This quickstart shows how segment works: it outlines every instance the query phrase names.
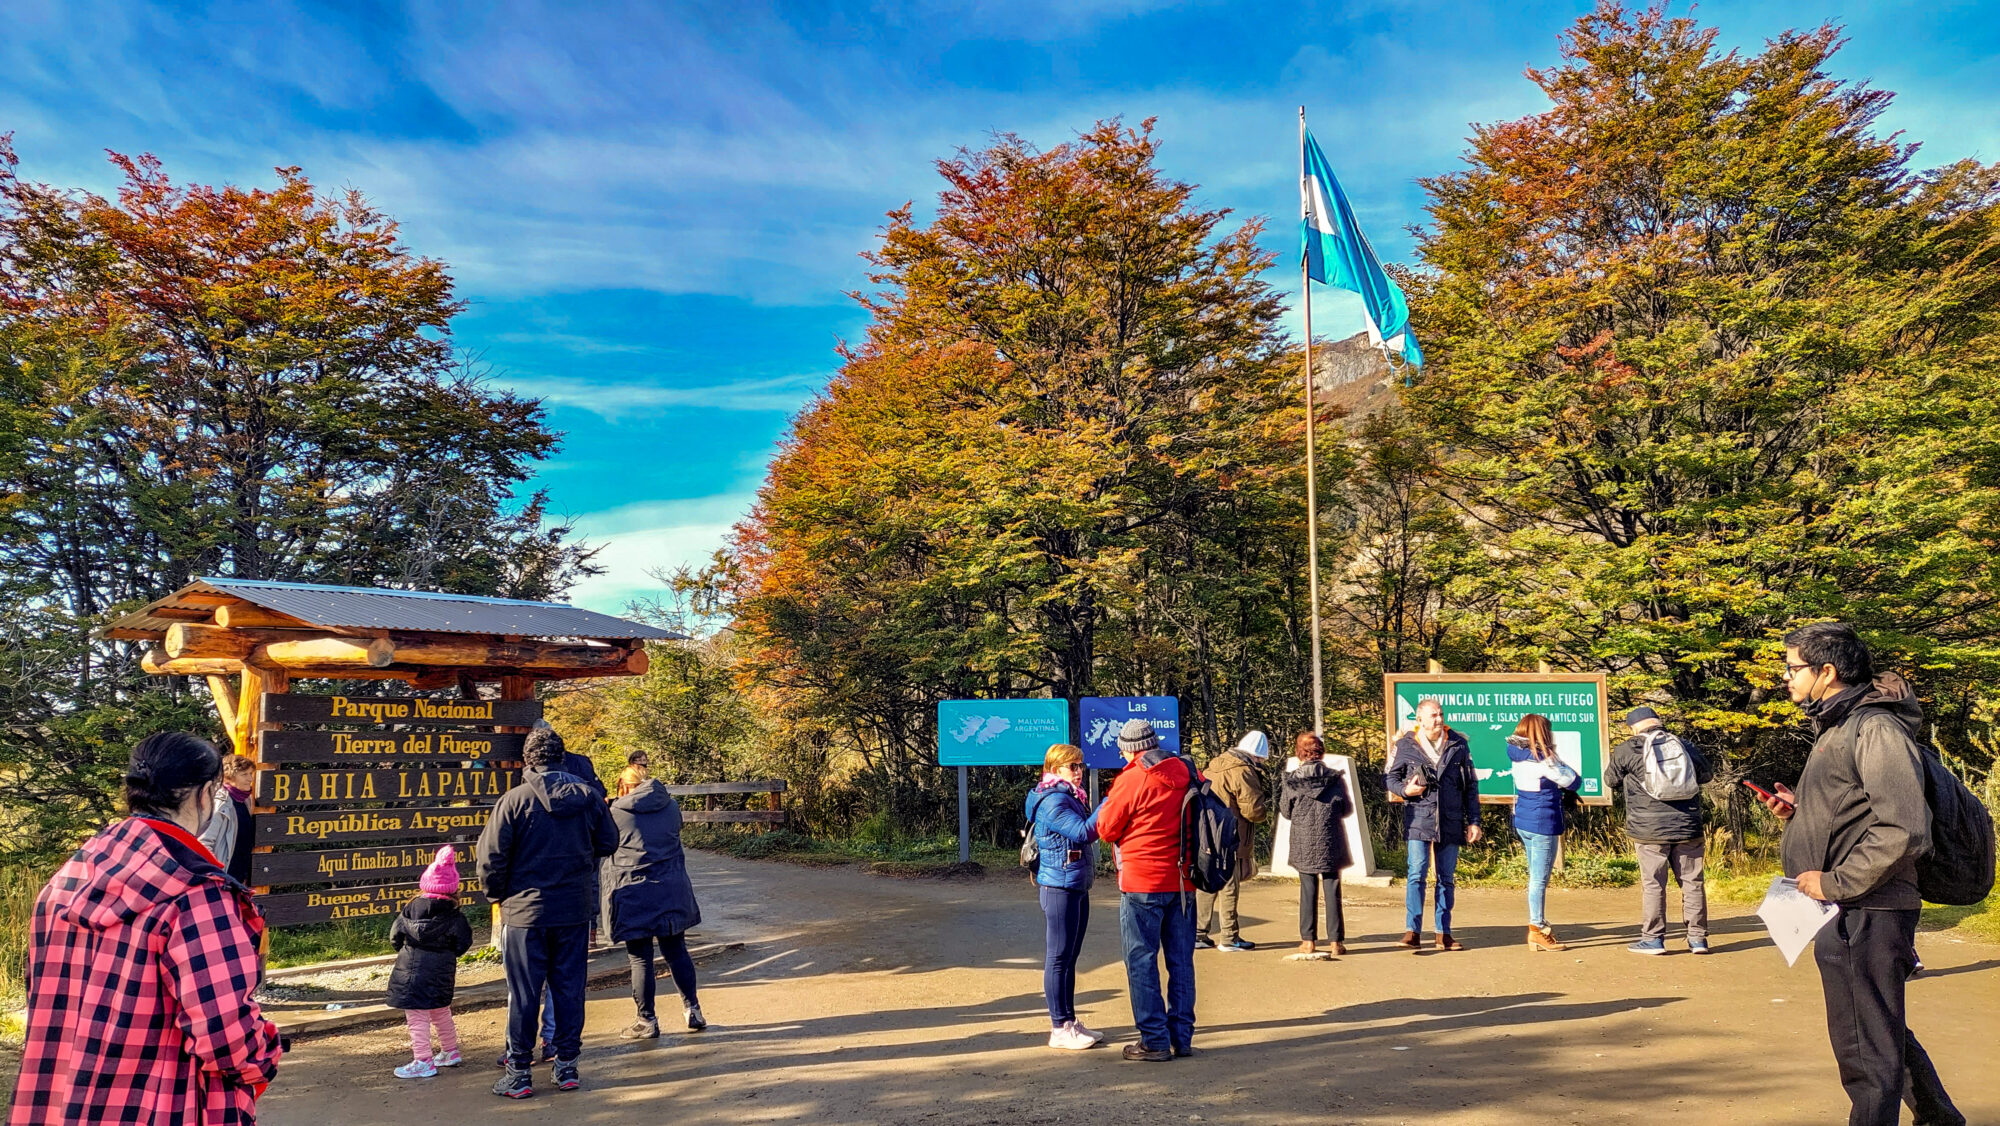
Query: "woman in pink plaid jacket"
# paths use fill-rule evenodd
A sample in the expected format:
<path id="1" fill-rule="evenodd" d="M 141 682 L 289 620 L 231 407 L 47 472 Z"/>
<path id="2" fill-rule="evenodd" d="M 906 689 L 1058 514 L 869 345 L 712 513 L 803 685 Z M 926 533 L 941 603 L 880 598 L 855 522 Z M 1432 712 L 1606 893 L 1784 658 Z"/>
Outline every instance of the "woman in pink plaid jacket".
<path id="1" fill-rule="evenodd" d="M 164 1126 L 254 1123 L 256 1099 L 274 1075 L 281 1050 L 277 1030 L 250 997 L 258 982 L 258 944 L 264 925 L 245 888 L 231 879 L 195 836 L 215 811 L 214 791 L 222 760 L 213 747 L 190 734 L 151 736 L 134 748 L 125 786 L 131 817 L 111 825 L 78 849 L 43 890 L 35 906 L 29 963 L 26 1041 L 8 1123 L 13 1126 L 76 1122 L 141 1122 Z"/>

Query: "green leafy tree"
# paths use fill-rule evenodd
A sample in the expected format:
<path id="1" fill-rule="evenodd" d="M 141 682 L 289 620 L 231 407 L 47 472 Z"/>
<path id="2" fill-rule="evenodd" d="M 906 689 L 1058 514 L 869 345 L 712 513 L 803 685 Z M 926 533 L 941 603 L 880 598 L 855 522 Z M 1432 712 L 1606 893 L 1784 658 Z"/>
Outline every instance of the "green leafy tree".
<path id="1" fill-rule="evenodd" d="M 1891 95 L 1828 73 L 1841 40 L 1835 27 L 1783 34 L 1756 53 L 1719 51 L 1714 30 L 1654 8 L 1634 13 L 1606 3 L 1563 37 L 1561 65 L 1529 73 L 1551 102 L 1542 114 L 1476 129 L 1464 170 L 1426 179 L 1433 222 L 1419 237 L 1430 270 L 1414 297 L 1433 362 L 1404 403 L 1439 455 L 1438 471 L 1491 552 L 1490 593 L 1501 608 L 1485 659 L 1515 668 L 1543 657 L 1565 667 L 1610 667 L 1625 693 L 1672 703 L 1729 754 L 1724 778 L 1798 753 L 1784 733 L 1793 713 L 1775 689 L 1775 636 L 1800 620 L 1835 616 L 1859 622 L 1888 653 L 1922 668 L 1925 689 L 1949 694 L 1991 674 L 1996 586 L 1996 317 L 2000 317 L 2000 169 L 1969 162 L 1913 172 L 1914 147 L 1875 131 Z"/>
<path id="2" fill-rule="evenodd" d="M 275 190 L 174 184 L 152 158 L 112 158 L 126 180 L 115 200 L 21 179 L 7 138 L 0 137 L 0 588 L 14 611 L 0 628 L 0 691 L 7 705 L 0 741 L 7 846 L 59 851 L 77 829 L 115 813 L 117 768 L 131 742 L 160 727 L 204 727 L 202 700 L 179 679 L 143 677 L 131 646 L 94 641 L 90 633 L 110 617 L 203 575 L 399 586 L 537 598 L 556 597 L 590 563 L 546 518 L 543 498 L 514 492 L 557 443 L 536 402 L 492 389 L 453 357 L 448 321 L 460 308 L 443 265 L 401 245 L 395 224 L 352 191 L 329 196 L 292 169 L 280 169 Z"/>

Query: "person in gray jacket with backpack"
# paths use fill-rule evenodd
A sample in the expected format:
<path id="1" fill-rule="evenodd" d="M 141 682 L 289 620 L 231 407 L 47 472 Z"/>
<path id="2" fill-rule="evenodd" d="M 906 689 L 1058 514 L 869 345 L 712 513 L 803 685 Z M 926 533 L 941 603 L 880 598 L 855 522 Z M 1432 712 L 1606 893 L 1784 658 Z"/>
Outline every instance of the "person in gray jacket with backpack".
<path id="1" fill-rule="evenodd" d="M 1667 928 L 1665 897 L 1669 872 L 1682 888 L 1684 924 L 1690 953 L 1709 954 L 1704 874 L 1705 848 L 1701 786 L 1713 778 L 1713 768 L 1702 750 L 1692 742 L 1667 731 L 1653 709 L 1641 706 L 1628 711 L 1624 721 L 1635 734 L 1613 750 L 1605 774 L 1606 788 L 1625 797 L 1627 833 L 1634 842 L 1640 870 L 1642 893 L 1642 926 L 1639 940 L 1627 948 L 1633 953 L 1663 955 Z"/>
<path id="2" fill-rule="evenodd" d="M 1795 793 L 1780 784 L 1765 805 L 1785 823 L 1781 854 L 1785 873 L 1805 896 L 1839 905 L 1840 912 L 1814 939 L 1814 955 L 1822 980 L 1829 1037 L 1843 1087 L 1851 1102 L 1849 1126 L 1893 1126 L 1900 1121 L 1899 1101 L 1911 1106 L 1917 1126 L 1964 1126 L 1967 1120 L 1954 1106 L 1924 1048 L 1906 1023 L 1905 995 L 1922 901 L 1920 861 L 1939 844 L 1947 862 L 1966 844 L 1949 816 L 1935 818 L 1926 787 L 1932 750 L 1923 741 L 1923 712 L 1909 684 L 1893 672 L 1875 673 L 1872 656 L 1851 626 L 1824 621 L 1787 634 L 1784 679 L 1791 698 L 1812 721 L 1815 740 Z M 1992 844 L 1989 836 L 1978 842 L 1980 867 L 1989 878 Z"/>

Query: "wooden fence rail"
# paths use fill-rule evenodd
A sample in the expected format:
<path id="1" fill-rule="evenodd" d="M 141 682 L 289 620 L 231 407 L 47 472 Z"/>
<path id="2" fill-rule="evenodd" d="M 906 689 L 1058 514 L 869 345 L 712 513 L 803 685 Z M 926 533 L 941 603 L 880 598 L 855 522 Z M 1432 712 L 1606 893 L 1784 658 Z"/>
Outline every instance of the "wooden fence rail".
<path id="1" fill-rule="evenodd" d="M 766 809 L 735 811 L 704 809 L 683 809 L 684 821 L 692 823 L 750 823 L 762 825 L 781 824 L 787 819 L 779 797 L 789 788 L 783 779 L 709 783 L 666 786 L 667 791 L 679 797 L 699 797 L 706 808 L 710 797 L 718 795 L 749 794 L 767 794 Z"/>

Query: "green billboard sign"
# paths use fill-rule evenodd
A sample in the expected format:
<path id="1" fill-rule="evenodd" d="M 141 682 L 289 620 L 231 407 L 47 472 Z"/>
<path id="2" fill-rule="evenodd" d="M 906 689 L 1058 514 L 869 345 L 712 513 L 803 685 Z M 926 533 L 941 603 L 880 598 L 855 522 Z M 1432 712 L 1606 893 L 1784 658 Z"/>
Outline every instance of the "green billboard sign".
<path id="1" fill-rule="evenodd" d="M 1610 804 L 1611 798 L 1602 781 L 1609 752 L 1604 675 L 1600 673 L 1500 673 L 1492 674 L 1390 674 L 1384 677 L 1386 740 L 1391 747 L 1402 732 L 1415 728 L 1417 702 L 1430 697 L 1440 700 L 1447 725 L 1467 737 L 1483 801 L 1512 802 L 1515 793 L 1505 741 L 1525 714 L 1541 714 L 1549 719 L 1559 756 L 1583 777 L 1578 793 L 1587 804 Z"/>

